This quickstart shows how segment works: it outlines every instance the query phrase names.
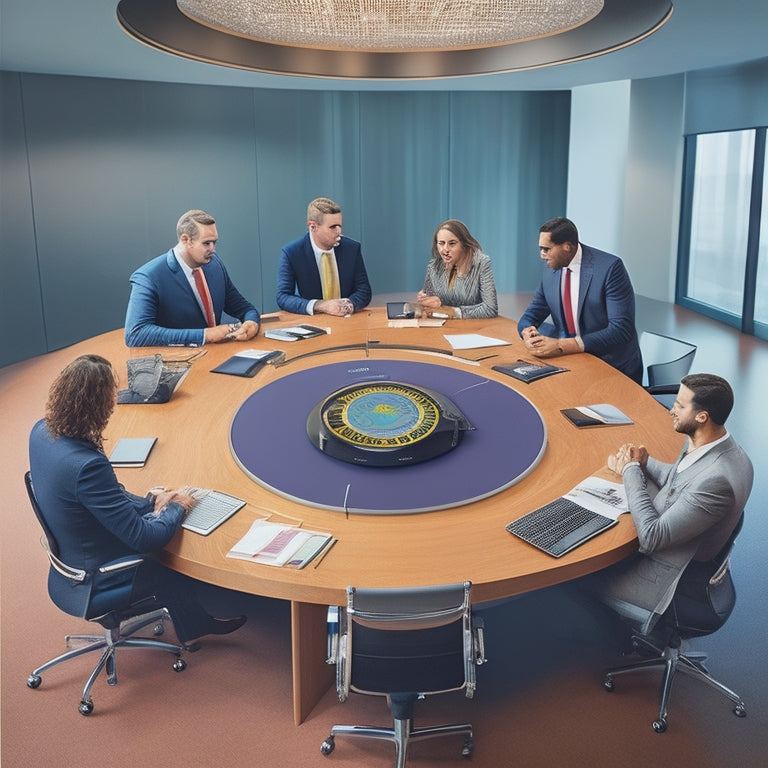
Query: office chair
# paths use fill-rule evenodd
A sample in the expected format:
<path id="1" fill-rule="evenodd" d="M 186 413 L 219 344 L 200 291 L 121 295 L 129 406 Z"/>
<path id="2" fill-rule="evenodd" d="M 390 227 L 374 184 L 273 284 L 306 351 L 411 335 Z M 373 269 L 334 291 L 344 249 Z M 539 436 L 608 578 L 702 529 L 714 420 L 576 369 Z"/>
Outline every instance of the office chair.
<path id="1" fill-rule="evenodd" d="M 697 349 L 696 345 L 664 335 L 643 331 L 640 337 L 640 347 L 646 370 L 646 380 L 643 386 L 658 402 L 669 409 L 673 404 L 682 378 L 689 373 Z"/>
<path id="2" fill-rule="evenodd" d="M 746 709 L 743 700 L 735 693 L 710 675 L 704 664 L 707 655 L 699 652 L 682 652 L 681 645 L 684 640 L 711 634 L 724 624 L 734 608 L 736 595 L 730 568 L 730 556 L 734 541 L 743 524 L 743 513 L 740 521 L 717 557 L 706 563 L 691 561 L 677 585 L 671 603 L 664 612 L 646 621 L 642 631 L 633 634 L 632 643 L 639 653 L 650 652 L 652 656 L 635 663 L 610 670 L 605 675 L 604 686 L 607 691 L 614 691 L 614 677 L 640 670 L 663 669 L 659 715 L 652 725 L 655 732 L 664 733 L 667 729 L 667 708 L 675 673 L 681 672 L 704 682 L 730 699 L 734 705 L 733 712 L 739 717 L 746 717 Z"/>
<path id="3" fill-rule="evenodd" d="M 453 734 L 465 736 L 461 755 L 471 757 L 473 747 L 472 724 L 448 725 L 414 728 L 413 713 L 415 702 L 429 694 L 463 690 L 467 698 L 472 698 L 476 685 L 475 667 L 485 662 L 482 620 L 472 615 L 470 607 L 470 582 L 456 584 L 411 588 L 385 589 L 358 589 L 348 586 L 346 608 L 329 608 L 328 640 L 329 644 L 328 663 L 336 663 L 336 684 L 339 701 L 345 701 L 350 692 L 386 697 L 394 722 L 392 728 L 336 725 L 320 748 L 325 756 L 334 751 L 336 735 L 372 738 L 394 742 L 396 750 L 396 768 L 404 768 L 409 743 Z"/>
<path id="4" fill-rule="evenodd" d="M 78 606 L 60 604 L 51 594 L 54 603 L 64 612 L 99 623 L 105 630 L 103 634 L 83 635 L 66 635 L 65 640 L 68 651 L 38 667 L 27 677 L 28 688 L 37 689 L 42 681 L 41 674 L 49 668 L 87 653 L 101 651 L 100 659 L 85 684 L 79 705 L 81 715 L 90 715 L 94 707 L 90 691 L 101 670 L 106 669 L 108 685 L 117 685 L 116 654 L 117 648 L 154 648 L 175 654 L 173 669 L 178 672 L 186 669 L 186 663 L 181 657 L 183 647 L 152 638 L 132 636 L 140 629 L 152 625 L 155 636 L 164 632 L 164 621 L 170 618 L 164 609 L 146 611 L 146 604 L 154 599 L 153 595 L 132 604 L 129 600 L 135 575 L 144 557 L 126 557 L 103 564 L 95 575 L 90 575 L 84 570 L 71 567 L 60 560 L 58 545 L 34 493 L 30 472 L 26 471 L 24 478 L 31 505 L 44 532 L 41 542 L 47 553 L 51 571 L 56 571 L 74 584 L 84 584 L 91 580 L 90 589 L 82 591 L 82 603 Z"/>

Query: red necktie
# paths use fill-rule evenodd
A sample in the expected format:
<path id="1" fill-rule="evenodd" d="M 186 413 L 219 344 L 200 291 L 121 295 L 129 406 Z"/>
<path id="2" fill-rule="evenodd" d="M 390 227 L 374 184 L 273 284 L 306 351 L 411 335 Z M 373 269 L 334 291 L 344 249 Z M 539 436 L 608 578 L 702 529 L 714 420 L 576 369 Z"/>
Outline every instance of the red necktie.
<path id="1" fill-rule="evenodd" d="M 564 285 L 563 300 L 563 306 L 566 325 L 568 333 L 572 336 L 576 334 L 576 328 L 575 324 L 571 298 L 571 272 L 570 268 L 566 268 Z"/>
<path id="2" fill-rule="evenodd" d="M 192 271 L 196 287 L 203 306 L 207 323 L 209 327 L 215 326 L 215 318 L 213 310 L 211 297 L 202 269 L 198 268 Z"/>

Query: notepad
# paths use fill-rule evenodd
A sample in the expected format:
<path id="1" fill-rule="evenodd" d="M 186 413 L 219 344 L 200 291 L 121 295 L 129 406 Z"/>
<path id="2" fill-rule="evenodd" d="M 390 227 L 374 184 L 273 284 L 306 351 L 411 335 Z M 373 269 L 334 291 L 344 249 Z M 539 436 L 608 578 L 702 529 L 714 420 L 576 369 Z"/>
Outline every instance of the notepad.
<path id="1" fill-rule="evenodd" d="M 334 541 L 332 534 L 306 530 L 298 527 L 262 520 L 256 520 L 246 534 L 227 552 L 227 557 L 279 567 L 283 566 L 302 569 Z"/>
<path id="2" fill-rule="evenodd" d="M 511 342 L 496 338 L 474 333 L 469 333 L 465 334 L 446 334 L 445 337 L 453 349 L 463 350 L 488 347 L 509 345 Z"/>
<path id="3" fill-rule="evenodd" d="M 157 439 L 156 437 L 150 437 L 148 438 L 123 438 L 119 439 L 108 459 L 113 466 L 122 467 L 143 467 Z"/>
<path id="4" fill-rule="evenodd" d="M 610 404 L 603 403 L 586 406 L 580 406 L 561 410 L 561 413 L 570 421 L 578 427 L 621 425 L 632 424 L 632 420 L 618 408 Z"/>

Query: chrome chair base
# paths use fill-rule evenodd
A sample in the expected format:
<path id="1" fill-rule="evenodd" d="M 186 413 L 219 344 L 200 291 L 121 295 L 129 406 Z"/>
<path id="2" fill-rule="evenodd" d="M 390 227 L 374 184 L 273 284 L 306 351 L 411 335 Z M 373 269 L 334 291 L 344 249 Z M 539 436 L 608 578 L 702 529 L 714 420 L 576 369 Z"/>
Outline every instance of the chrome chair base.
<path id="1" fill-rule="evenodd" d="M 35 669 L 28 677 L 27 684 L 28 688 L 36 689 L 41 685 L 43 672 L 59 664 L 92 652 L 101 651 L 99 660 L 84 686 L 78 709 L 81 714 L 88 715 L 92 713 L 94 707 L 91 695 L 91 689 L 102 670 L 106 670 L 108 685 L 117 685 L 116 652 L 119 648 L 153 648 L 170 652 L 176 657 L 172 668 L 179 673 L 186 668 L 186 663 L 181 657 L 184 650 L 182 646 L 148 637 L 133 637 L 136 632 L 153 624 L 153 633 L 158 636 L 164 633 L 164 622 L 171 619 L 167 612 L 161 609 L 123 622 L 119 627 L 105 629 L 104 634 L 66 635 L 65 640 L 67 651 Z"/>
<path id="2" fill-rule="evenodd" d="M 321 746 L 321 752 L 325 755 L 331 754 L 335 747 L 335 736 L 339 735 L 389 741 L 395 744 L 396 752 L 395 768 L 404 768 L 409 745 L 420 741 L 452 735 L 460 735 L 464 737 L 461 755 L 467 759 L 471 757 L 473 749 L 473 730 L 471 724 L 461 724 L 413 728 L 413 719 L 394 719 L 394 728 L 387 728 L 372 726 L 337 725 L 332 727 L 331 733 Z"/>
<path id="3" fill-rule="evenodd" d="M 610 670 L 606 673 L 603 684 L 605 689 L 610 692 L 614 690 L 614 677 L 638 671 L 658 669 L 663 669 L 661 689 L 661 697 L 658 718 L 651 724 L 656 733 L 664 733 L 668 726 L 668 704 L 675 674 L 679 672 L 701 681 L 725 696 L 734 704 L 733 713 L 739 717 L 746 717 L 746 710 L 743 700 L 734 692 L 711 676 L 705 666 L 706 654 L 690 651 L 684 654 L 679 647 L 658 648 L 640 638 L 635 638 L 639 643 L 655 652 L 656 656 Z"/>

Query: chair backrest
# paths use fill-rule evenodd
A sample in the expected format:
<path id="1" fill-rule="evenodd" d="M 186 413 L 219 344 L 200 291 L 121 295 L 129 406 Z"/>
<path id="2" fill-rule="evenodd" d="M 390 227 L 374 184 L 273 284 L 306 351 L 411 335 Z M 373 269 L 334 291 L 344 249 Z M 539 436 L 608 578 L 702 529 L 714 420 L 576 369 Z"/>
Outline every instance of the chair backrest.
<path id="1" fill-rule="evenodd" d="M 45 539 L 43 543 L 51 566 L 63 576 L 74 582 L 81 583 L 86 579 L 87 574 L 85 570 L 71 567 L 59 559 L 59 546 L 53 533 L 37 500 L 32 482 L 31 474 L 28 470 L 24 476 L 25 485 L 31 506 L 39 523 L 43 530 Z"/>
<path id="2" fill-rule="evenodd" d="M 689 373 L 697 349 L 696 345 L 671 337 L 646 331 L 642 331 L 640 338 L 640 346 L 642 355 L 646 368 L 647 386 L 651 387 L 678 384 L 683 377 Z"/>
<path id="3" fill-rule="evenodd" d="M 414 588 L 384 589 L 347 589 L 347 605 L 340 619 L 341 638 L 340 655 L 345 659 L 338 669 L 337 683 L 340 696 L 347 690 L 377 695 L 401 693 L 437 693 L 465 689 L 467 696 L 471 696 L 475 687 L 475 659 L 470 599 L 471 583 L 465 583 Z"/>
<path id="4" fill-rule="evenodd" d="M 726 543 L 714 559 L 705 563 L 692 561 L 685 570 L 677 586 L 673 600 L 669 610 L 677 632 L 682 639 L 710 634 L 718 629 L 727 621 L 735 606 L 736 594 L 730 568 L 730 559 L 735 540 L 743 525 L 743 513 Z"/>

